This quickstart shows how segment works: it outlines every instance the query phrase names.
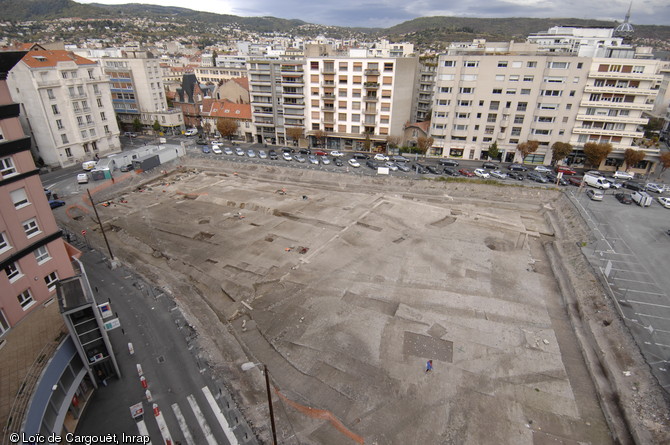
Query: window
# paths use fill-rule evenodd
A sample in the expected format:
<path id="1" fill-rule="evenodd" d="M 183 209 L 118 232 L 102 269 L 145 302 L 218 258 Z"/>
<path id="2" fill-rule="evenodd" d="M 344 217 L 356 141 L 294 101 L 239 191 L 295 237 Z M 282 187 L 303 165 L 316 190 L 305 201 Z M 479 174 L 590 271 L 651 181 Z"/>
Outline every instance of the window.
<path id="1" fill-rule="evenodd" d="M 106 117 L 105 112 L 100 112 L 100 117 L 102 121 L 106 121 Z"/>
<path id="2" fill-rule="evenodd" d="M 453 74 L 441 74 L 437 77 L 441 81 L 452 81 L 455 79 L 455 75 Z"/>
<path id="3" fill-rule="evenodd" d="M 511 136 L 520 136 L 521 134 L 521 127 L 512 127 L 511 134 Z"/>
<path id="4" fill-rule="evenodd" d="M 505 75 L 496 75 L 495 77 L 495 81 L 504 81 L 505 79 Z"/>
<path id="5" fill-rule="evenodd" d="M 104 125 L 104 128 L 103 126 L 105 134 L 110 134 L 110 131 L 108 125 Z"/>
<path id="6" fill-rule="evenodd" d="M 68 138 L 66 134 L 61 134 L 62 143 L 65 144 L 69 143 Z M 71 156 L 70 154 L 69 156 Z"/>
<path id="7" fill-rule="evenodd" d="M 535 61 L 531 61 L 527 62 L 527 67 L 529 68 L 533 68 L 537 67 L 537 62 Z"/>
<path id="8" fill-rule="evenodd" d="M 26 234 L 28 238 L 30 238 L 40 233 L 40 230 L 38 226 L 37 222 L 35 218 L 31 218 L 31 219 L 24 221 L 22 224 L 23 229 Z"/>
<path id="9" fill-rule="evenodd" d="M 72 157 L 72 153 L 70 148 L 68 147 L 66 148 L 65 149 L 65 153 L 68 158 L 71 157 Z"/>
<path id="10" fill-rule="evenodd" d="M 441 87 L 440 89 L 440 93 L 450 93 L 452 92 L 452 88 L 450 87 Z"/>
<path id="11" fill-rule="evenodd" d="M 544 78 L 544 82 L 549 83 L 565 83 L 566 78 L 564 77 L 548 76 Z"/>
<path id="12" fill-rule="evenodd" d="M 11 284 L 17 280 L 22 276 L 23 276 L 20 270 L 18 263 L 14 262 L 9 264 L 5 267 L 5 272 Z"/>
<path id="13" fill-rule="evenodd" d="M 97 84 L 94 84 L 93 86 L 93 90 L 96 95 L 99 94 L 100 94 L 99 88 Z"/>
<path id="14" fill-rule="evenodd" d="M 17 296 L 17 298 L 21 307 L 25 310 L 27 309 L 35 303 L 29 289 L 26 289 L 26 290 Z"/>
<path id="15" fill-rule="evenodd" d="M 5 317 L 4 313 L 0 309 L 0 335 L 2 335 L 7 332 L 10 328 L 10 326 Z"/>
<path id="16" fill-rule="evenodd" d="M 578 70 L 579 69 L 582 69 L 583 65 L 582 61 L 581 63 L 580 61 L 577 65 Z"/>
<path id="17" fill-rule="evenodd" d="M 644 66 L 634 66 L 632 70 L 633 73 L 635 73 L 639 74 L 644 73 Z"/>
<path id="18" fill-rule="evenodd" d="M 542 96 L 555 96 L 557 97 L 562 95 L 562 91 L 558 90 L 542 90 L 541 93 Z"/>
<path id="19" fill-rule="evenodd" d="M 521 68 L 523 64 L 522 61 L 513 61 L 512 64 L 512 68 Z"/>
<path id="20" fill-rule="evenodd" d="M 453 125 L 453 130 L 456 131 L 467 131 L 468 127 L 468 125 L 462 124 L 457 124 Z"/>
<path id="21" fill-rule="evenodd" d="M 520 81 L 519 80 L 520 76 L 518 75 L 510 75 L 509 77 L 509 81 L 514 82 Z"/>
<path id="22" fill-rule="evenodd" d="M 516 94 L 516 89 L 509 88 L 506 90 L 506 94 Z"/>
<path id="23" fill-rule="evenodd" d="M 51 104 L 53 114 L 55 115 L 59 115 L 60 113 L 57 104 L 53 104 L 52 106 Z"/>
<path id="24" fill-rule="evenodd" d="M 46 284 L 49 291 L 51 292 L 55 290 L 58 279 L 57 273 L 55 271 L 44 277 L 45 284 Z"/>
<path id="25" fill-rule="evenodd" d="M 539 109 L 552 110 L 558 109 L 558 104 L 544 103 L 539 103 L 538 106 Z"/>
<path id="26" fill-rule="evenodd" d="M 569 95 L 570 97 L 574 97 L 576 92 L 575 90 L 571 90 L 569 93 Z"/>
<path id="27" fill-rule="evenodd" d="M 467 100 L 459 100 L 457 103 L 458 106 L 461 106 L 466 107 L 471 106 L 472 102 L 473 101 Z"/>
<path id="28" fill-rule="evenodd" d="M 97 105 L 99 108 L 103 107 L 102 101 L 101 98 L 97 98 L 96 101 Z"/>
<path id="29" fill-rule="evenodd" d="M 67 79 L 68 77 L 68 72 L 65 71 L 61 72 L 61 74 L 63 79 Z"/>
<path id="30" fill-rule="evenodd" d="M 459 91 L 462 94 L 473 94 L 475 89 L 472 87 L 461 87 Z"/>
<path id="31" fill-rule="evenodd" d="M 522 124 L 524 121 L 524 115 L 515 115 L 514 120 L 514 124 Z"/>
<path id="32" fill-rule="evenodd" d="M 4 179 L 5 178 L 15 175 L 17 172 L 11 157 L 6 157 L 4 158 L 0 158 L 0 173 Z"/>
<path id="33" fill-rule="evenodd" d="M 523 81 L 526 82 L 532 82 L 534 80 L 534 76 L 532 75 L 524 75 L 523 77 Z"/>
<path id="34" fill-rule="evenodd" d="M 87 124 L 92 124 L 93 122 L 91 115 L 86 115 L 86 120 Z"/>
<path id="35" fill-rule="evenodd" d="M 499 108 L 500 102 L 498 101 L 491 101 L 489 108 L 491 110 L 498 110 Z"/>
<path id="36" fill-rule="evenodd" d="M 506 61 L 498 61 L 497 67 L 498 66 L 500 68 L 504 68 L 508 66 L 508 62 Z"/>
<path id="37" fill-rule="evenodd" d="M 311 61 L 310 64 L 310 69 L 313 70 L 318 70 L 319 68 L 319 62 L 317 61 Z"/>
<path id="38" fill-rule="evenodd" d="M 38 264 L 41 264 L 47 261 L 51 258 L 49 254 L 48 250 L 46 246 L 42 246 L 33 251 L 33 252 Z"/>
<path id="39" fill-rule="evenodd" d="M 19 209 L 26 206 L 30 204 L 26 194 L 25 188 L 21 188 L 10 192 L 11 199 L 16 209 Z"/>
<path id="40" fill-rule="evenodd" d="M 487 122 L 490 123 L 495 123 L 497 119 L 497 114 L 495 113 L 489 113 L 487 117 Z"/>
<path id="41" fill-rule="evenodd" d="M 451 60 L 447 60 L 446 62 L 445 60 L 443 66 L 446 67 L 455 67 L 455 61 Z"/>
<path id="42" fill-rule="evenodd" d="M 492 90 L 492 94 L 502 94 L 502 90 L 501 88 L 497 88 Z"/>
<path id="43" fill-rule="evenodd" d="M 54 94 L 53 89 L 49 89 L 45 90 L 47 91 L 48 98 L 52 100 L 55 99 L 55 95 Z"/>
<path id="44" fill-rule="evenodd" d="M 523 95 L 529 95 L 531 94 L 531 90 L 529 89 L 521 89 L 520 94 Z"/>
<path id="45" fill-rule="evenodd" d="M 462 74 L 461 77 L 460 77 L 462 81 L 476 81 L 477 79 L 477 75 L 475 74 Z"/>
<path id="46" fill-rule="evenodd" d="M 57 129 L 62 130 L 64 127 L 62 123 L 62 120 L 58 119 L 56 121 Z"/>
<path id="47" fill-rule="evenodd" d="M 571 110 L 572 106 L 572 104 L 566 104 L 566 110 Z"/>
<path id="48" fill-rule="evenodd" d="M 445 106 L 450 104 L 450 101 L 446 99 L 440 99 L 437 101 L 437 105 Z"/>
<path id="49" fill-rule="evenodd" d="M 525 102 L 519 102 L 517 105 L 517 111 L 526 111 L 527 107 L 527 103 Z"/>
<path id="50" fill-rule="evenodd" d="M 456 118 L 461 119 L 468 119 L 470 115 L 470 113 L 463 113 L 461 112 L 456 114 Z"/>
<path id="51" fill-rule="evenodd" d="M 4 252 L 10 249 L 11 249 L 11 245 L 9 243 L 7 236 L 5 232 L 0 232 L 0 253 Z"/>
<path id="52" fill-rule="evenodd" d="M 569 62 L 567 62 L 551 61 L 547 63 L 547 68 L 552 69 L 565 69 L 569 68 L 570 64 Z"/>
<path id="53" fill-rule="evenodd" d="M 536 122 L 547 123 L 551 123 L 555 121 L 555 119 L 554 117 L 544 116 L 539 116 L 535 118 Z"/>

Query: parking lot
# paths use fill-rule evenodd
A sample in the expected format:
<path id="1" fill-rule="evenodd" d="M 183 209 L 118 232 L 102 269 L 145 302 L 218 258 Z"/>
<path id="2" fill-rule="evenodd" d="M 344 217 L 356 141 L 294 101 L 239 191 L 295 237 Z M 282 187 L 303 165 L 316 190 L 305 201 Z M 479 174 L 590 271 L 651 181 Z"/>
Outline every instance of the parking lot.
<path id="1" fill-rule="evenodd" d="M 670 293 L 670 275 L 668 269 L 670 262 L 670 236 L 666 233 L 670 228 L 670 209 L 663 208 L 656 199 L 650 207 L 643 208 L 636 205 L 623 205 L 613 197 L 614 191 L 607 191 L 602 202 L 590 201 L 585 194 L 573 189 L 571 193 L 596 235 L 598 241 L 582 249 L 593 265 L 602 272 L 606 285 L 653 371 L 661 384 L 666 390 L 670 390 Z M 660 195 L 651 193 L 654 198 Z"/>

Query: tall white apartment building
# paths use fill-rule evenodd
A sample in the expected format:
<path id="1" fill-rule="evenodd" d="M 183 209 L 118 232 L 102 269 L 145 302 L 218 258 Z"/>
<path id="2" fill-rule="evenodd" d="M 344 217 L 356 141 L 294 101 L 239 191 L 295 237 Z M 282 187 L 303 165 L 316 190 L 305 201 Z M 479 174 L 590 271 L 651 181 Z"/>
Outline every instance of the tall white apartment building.
<path id="1" fill-rule="evenodd" d="M 539 54 L 535 46 L 510 42 L 499 43 L 478 41 L 476 45 L 456 45 L 438 59 L 430 132 L 434 140 L 433 155 L 469 159 L 487 159 L 489 146 L 496 142 L 504 161 L 511 162 L 517 158 L 517 144 L 532 139 L 541 142 L 538 151 L 527 158 L 527 162 L 546 163 L 550 161 L 550 146 L 557 141 L 568 142 L 578 114 L 581 94 L 589 72 L 590 59 L 581 57 Z"/>
<path id="2" fill-rule="evenodd" d="M 644 136 L 643 127 L 648 121 L 647 113 L 652 112 L 662 78 L 660 73 L 661 62 L 656 60 L 629 58 L 593 58 L 590 63 L 582 95 L 580 99 L 576 121 L 571 137 L 570 142 L 576 149 L 576 155 L 586 142 L 607 142 L 613 145 L 613 152 L 604 162 L 604 168 L 612 169 L 622 164 L 623 152 L 628 148 L 646 151 L 646 157 L 635 169 L 640 172 L 648 171 L 652 164 L 658 160 L 659 147 L 647 147 L 636 144 L 636 140 Z"/>
<path id="3" fill-rule="evenodd" d="M 555 26 L 544 32 L 530 34 L 527 38 L 527 43 L 537 44 L 540 52 L 563 53 L 569 53 L 584 57 L 592 57 L 597 56 L 597 52 L 603 48 L 619 46 L 623 45 L 623 38 L 615 35 L 613 28 L 592 28 L 564 26 Z"/>
<path id="4" fill-rule="evenodd" d="M 120 151 L 119 131 L 112 104 L 109 78 L 103 74 L 101 66 L 93 61 L 63 50 L 39 50 L 28 52 L 10 72 L 8 81 L 13 97 L 23 106 L 20 119 L 25 132 L 33 138 L 32 150 L 35 156 L 49 166 L 65 167 Z"/>
<path id="5" fill-rule="evenodd" d="M 296 127 L 305 130 L 305 90 L 304 59 L 252 59 L 247 62 L 250 101 L 251 101 L 253 122 L 256 129 L 256 141 L 262 143 L 285 144 L 287 140 L 286 131 L 287 127 Z"/>
<path id="6" fill-rule="evenodd" d="M 419 70 L 418 58 L 414 57 L 392 58 L 336 57 L 307 57 L 305 64 L 305 75 L 306 83 L 305 93 L 307 134 L 314 138 L 321 131 L 326 133 L 327 148 L 361 150 L 364 146 L 365 141 L 368 137 L 376 149 L 384 149 L 388 135 L 401 136 L 404 124 L 411 120 L 416 91 L 415 82 Z"/>

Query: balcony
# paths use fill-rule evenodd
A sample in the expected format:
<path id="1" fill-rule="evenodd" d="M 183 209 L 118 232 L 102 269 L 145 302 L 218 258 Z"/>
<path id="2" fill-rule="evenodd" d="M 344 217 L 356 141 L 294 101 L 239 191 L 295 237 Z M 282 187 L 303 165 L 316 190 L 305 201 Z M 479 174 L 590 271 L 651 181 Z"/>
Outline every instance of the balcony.
<path id="1" fill-rule="evenodd" d="M 631 95 L 648 96 L 654 97 L 658 94 L 658 90 L 655 90 L 644 88 L 618 87 L 612 86 L 587 86 L 584 88 L 584 92 L 589 93 L 600 93 L 623 94 Z"/>
<path id="2" fill-rule="evenodd" d="M 588 74 L 588 78 L 599 79 L 615 79 L 638 80 L 645 80 L 656 81 L 660 82 L 662 80 L 662 76 L 649 73 L 648 74 L 638 73 L 631 73 L 609 72 L 592 72 Z"/>
<path id="3" fill-rule="evenodd" d="M 289 92 L 285 91 L 281 93 L 283 97 L 292 98 L 302 98 L 304 97 L 304 93 L 302 91 L 298 92 Z"/>
<path id="4" fill-rule="evenodd" d="M 332 101 L 330 100 L 335 100 L 336 97 L 335 94 L 329 93 L 325 93 L 321 96 L 323 100 L 327 100 Z"/>
<path id="5" fill-rule="evenodd" d="M 323 66 L 325 67 L 321 70 L 321 74 L 326 75 L 332 75 L 336 74 L 336 72 L 334 66 L 332 67 L 327 67 Z"/>
<path id="6" fill-rule="evenodd" d="M 261 127 L 274 127 L 275 125 L 273 121 L 254 121 L 254 125 Z"/>
<path id="7" fill-rule="evenodd" d="M 613 116 L 596 114 L 592 115 L 581 114 L 576 116 L 576 121 L 594 121 L 610 123 L 625 123 L 643 125 L 647 124 L 648 119 L 644 118 L 639 118 L 627 116 Z"/>
<path id="8" fill-rule="evenodd" d="M 622 137 L 641 138 L 644 136 L 644 132 L 633 131 L 617 130 L 608 130 L 600 128 L 575 127 L 572 132 L 575 134 L 593 135 L 616 136 Z"/>
<path id="9" fill-rule="evenodd" d="M 303 81 L 302 77 L 288 78 L 282 77 L 282 84 L 301 85 L 305 84 L 304 83 L 304 79 Z"/>
<path id="10" fill-rule="evenodd" d="M 335 81 L 333 80 L 327 80 L 322 82 L 321 81 L 321 86 L 324 87 L 335 87 Z"/>
<path id="11" fill-rule="evenodd" d="M 379 83 L 375 82 L 366 82 L 365 81 L 364 86 L 366 89 L 378 89 L 380 85 Z"/>
<path id="12" fill-rule="evenodd" d="M 498 133 L 497 138 L 497 139 L 502 140 L 506 139 L 506 132 L 502 132 L 502 131 Z"/>
<path id="13" fill-rule="evenodd" d="M 282 76 L 301 76 L 305 73 L 304 72 L 301 65 L 296 67 L 288 66 L 281 66 L 280 71 Z"/>
<path id="14" fill-rule="evenodd" d="M 367 76 L 376 76 L 380 75 L 380 71 L 377 69 L 366 69 L 363 73 Z"/>
<path id="15" fill-rule="evenodd" d="M 651 111 L 653 108 L 653 104 L 638 103 L 634 102 L 621 102 L 599 101 L 594 101 L 582 100 L 580 103 L 580 107 L 598 107 L 602 108 L 625 109 L 632 110 Z"/>
<path id="16" fill-rule="evenodd" d="M 364 114 L 371 115 L 376 115 L 377 113 L 377 109 L 375 108 L 366 108 L 363 112 Z"/>
<path id="17" fill-rule="evenodd" d="M 267 77 L 269 78 L 249 78 L 249 84 L 252 85 L 270 85 L 271 83 L 271 78 Z"/>
<path id="18" fill-rule="evenodd" d="M 365 102 L 376 102 L 380 99 L 376 96 L 366 96 L 363 98 Z"/>
<path id="19" fill-rule="evenodd" d="M 273 116 L 273 112 L 272 109 L 261 109 L 257 110 L 254 110 L 252 114 L 254 115 L 252 116 Z"/>
<path id="20" fill-rule="evenodd" d="M 304 102 L 284 102 L 283 106 L 286 108 L 304 108 L 305 104 Z"/>

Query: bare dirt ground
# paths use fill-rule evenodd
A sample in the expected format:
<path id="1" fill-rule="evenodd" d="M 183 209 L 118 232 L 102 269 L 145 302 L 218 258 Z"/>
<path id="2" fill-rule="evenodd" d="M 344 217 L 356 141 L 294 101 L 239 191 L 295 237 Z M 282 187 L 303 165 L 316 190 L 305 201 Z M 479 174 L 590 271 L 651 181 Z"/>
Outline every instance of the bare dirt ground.
<path id="1" fill-rule="evenodd" d="M 362 178 L 351 175 L 285 168 L 185 159 L 186 167 L 157 177 L 132 177 L 98 193 L 97 199 L 114 200 L 111 206 L 99 209 L 117 257 L 172 293 L 197 327 L 211 366 L 225 380 L 263 441 L 268 441 L 267 413 L 261 377 L 256 373 L 242 373 L 239 365 L 249 361 L 266 363 L 273 379 L 280 443 L 323 444 L 429 444 L 670 443 L 669 405 L 579 248 L 591 239 L 582 221 L 563 194 L 552 190 L 389 178 Z M 75 209 L 66 223 L 72 230 L 93 229 L 92 217 Z M 433 372 L 423 372 L 428 359 L 433 359 Z M 103 246 L 98 233 L 90 241 Z"/>

